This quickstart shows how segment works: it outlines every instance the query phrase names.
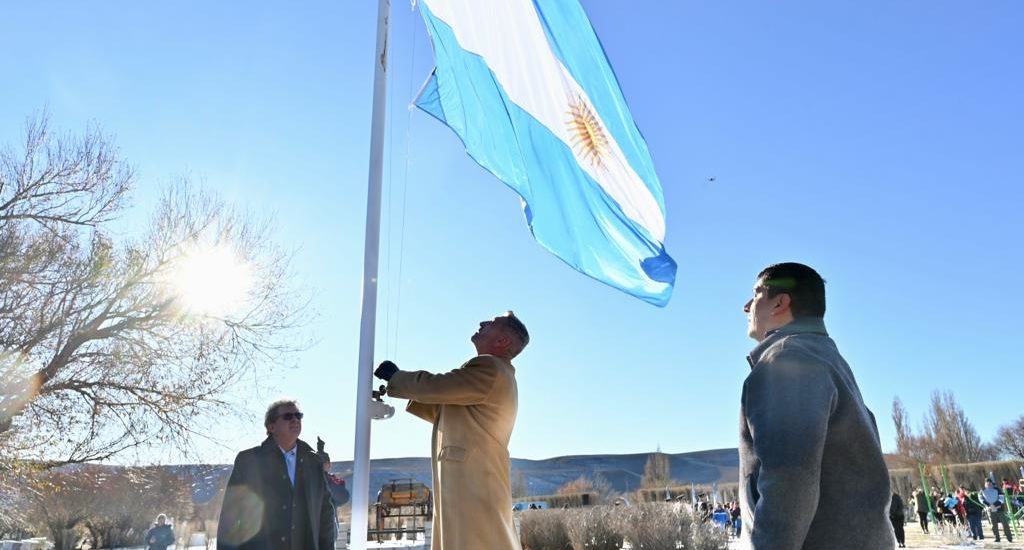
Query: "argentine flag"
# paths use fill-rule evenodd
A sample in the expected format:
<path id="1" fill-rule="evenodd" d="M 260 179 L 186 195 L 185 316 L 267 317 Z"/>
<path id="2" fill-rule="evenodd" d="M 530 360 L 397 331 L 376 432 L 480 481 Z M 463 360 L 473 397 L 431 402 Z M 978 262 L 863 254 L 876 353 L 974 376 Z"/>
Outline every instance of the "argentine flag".
<path id="1" fill-rule="evenodd" d="M 596 35 L 578 0 L 418 0 L 433 44 L 436 68 L 415 102 L 418 107 L 445 123 L 462 139 L 469 155 L 522 196 L 527 221 L 538 242 L 580 272 L 658 306 L 665 306 L 671 294 L 677 265 L 664 249 L 665 223 L 664 199 L 646 144 L 635 124 Z"/>

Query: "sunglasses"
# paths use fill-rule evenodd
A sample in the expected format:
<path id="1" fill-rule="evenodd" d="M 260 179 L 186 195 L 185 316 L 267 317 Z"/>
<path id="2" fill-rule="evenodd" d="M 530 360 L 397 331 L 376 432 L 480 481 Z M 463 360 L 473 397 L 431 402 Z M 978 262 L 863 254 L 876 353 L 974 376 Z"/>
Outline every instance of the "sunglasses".
<path id="1" fill-rule="evenodd" d="M 287 421 L 296 420 L 303 420 L 304 414 L 300 412 L 291 413 L 293 412 L 289 412 L 287 413 L 283 413 L 277 416 L 275 420 L 279 419 L 283 419 Z"/>

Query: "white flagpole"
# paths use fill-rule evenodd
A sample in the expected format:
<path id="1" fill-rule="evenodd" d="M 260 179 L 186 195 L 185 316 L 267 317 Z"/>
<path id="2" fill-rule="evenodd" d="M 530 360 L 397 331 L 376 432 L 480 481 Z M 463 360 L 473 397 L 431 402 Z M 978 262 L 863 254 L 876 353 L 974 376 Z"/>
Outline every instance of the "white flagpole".
<path id="1" fill-rule="evenodd" d="M 388 21 L 390 0 L 378 0 L 378 14 L 373 95 L 364 260 L 364 268 L 357 382 L 354 464 L 351 497 L 352 506 L 351 543 L 349 548 L 353 550 L 365 550 L 367 544 L 368 502 L 370 466 L 370 443 L 371 421 L 369 410 L 372 397 L 377 291 L 383 163 L 383 151 L 386 111 L 386 84 Z"/>

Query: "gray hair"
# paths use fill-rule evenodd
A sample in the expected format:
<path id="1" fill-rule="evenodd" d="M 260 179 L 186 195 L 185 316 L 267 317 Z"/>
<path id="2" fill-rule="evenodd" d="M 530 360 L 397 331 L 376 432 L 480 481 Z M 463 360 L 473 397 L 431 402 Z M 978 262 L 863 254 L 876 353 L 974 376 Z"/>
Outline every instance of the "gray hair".
<path id="1" fill-rule="evenodd" d="M 509 310 L 504 317 L 505 321 L 505 326 L 518 342 L 513 344 L 510 349 L 512 357 L 517 356 L 528 344 L 530 340 L 529 333 L 524 323 L 515 315 L 513 311 Z"/>
<path id="2" fill-rule="evenodd" d="M 265 428 L 276 421 L 278 417 L 278 413 L 281 408 L 290 405 L 298 408 L 298 403 L 296 400 L 289 398 L 282 398 L 284 399 L 279 399 L 270 404 L 265 412 L 264 423 Z M 267 435 L 270 436 L 270 431 L 267 429 Z"/>

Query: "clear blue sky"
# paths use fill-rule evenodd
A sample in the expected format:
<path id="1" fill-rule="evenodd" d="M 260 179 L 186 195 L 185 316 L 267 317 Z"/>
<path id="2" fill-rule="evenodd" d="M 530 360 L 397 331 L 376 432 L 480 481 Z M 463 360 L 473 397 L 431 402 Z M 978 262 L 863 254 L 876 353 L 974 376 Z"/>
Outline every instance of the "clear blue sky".
<path id="1" fill-rule="evenodd" d="M 952 389 L 984 439 L 1021 413 L 1021 301 L 1024 182 L 1024 2 L 991 0 L 986 2 L 584 2 L 655 160 L 667 203 L 667 247 L 680 265 L 675 295 L 666 309 L 656 308 L 577 274 L 533 242 L 516 196 L 467 157 L 453 134 L 427 115 L 405 108 L 433 65 L 420 16 L 399 0 L 392 6 L 389 161 L 381 274 L 378 358 L 393 358 L 405 369 L 449 370 L 470 356 L 476 322 L 512 308 L 527 322 L 534 341 L 517 362 L 521 408 L 510 451 L 515 457 L 538 458 L 581 453 L 676 452 L 735 446 L 740 388 L 750 347 L 742 309 L 759 268 L 777 261 L 798 260 L 816 267 L 828 281 L 828 326 L 859 379 L 865 399 L 879 419 L 884 448 L 894 447 L 889 411 L 893 396 L 899 394 L 917 422 L 933 389 Z M 253 413 L 278 394 L 298 396 L 306 409 L 305 439 L 323 436 L 336 459 L 351 459 L 376 3 L 118 2 L 13 3 L 0 8 L 0 143 L 17 142 L 26 116 L 45 107 L 55 128 L 79 132 L 92 120 L 110 134 L 139 172 L 134 208 L 124 225 L 125 237 L 138 229 L 162 185 L 184 174 L 238 203 L 277 216 L 277 243 L 296 250 L 295 272 L 315 293 L 317 345 L 295 358 L 297 365 L 247 397 Z M 373 424 L 373 457 L 424 456 L 429 453 L 429 426 L 401 413 L 394 419 Z M 229 461 L 236 451 L 261 440 L 259 421 L 229 420 L 211 430 L 224 446 L 208 448 L 207 461 Z M 176 460 L 158 453 L 143 460 Z"/>

